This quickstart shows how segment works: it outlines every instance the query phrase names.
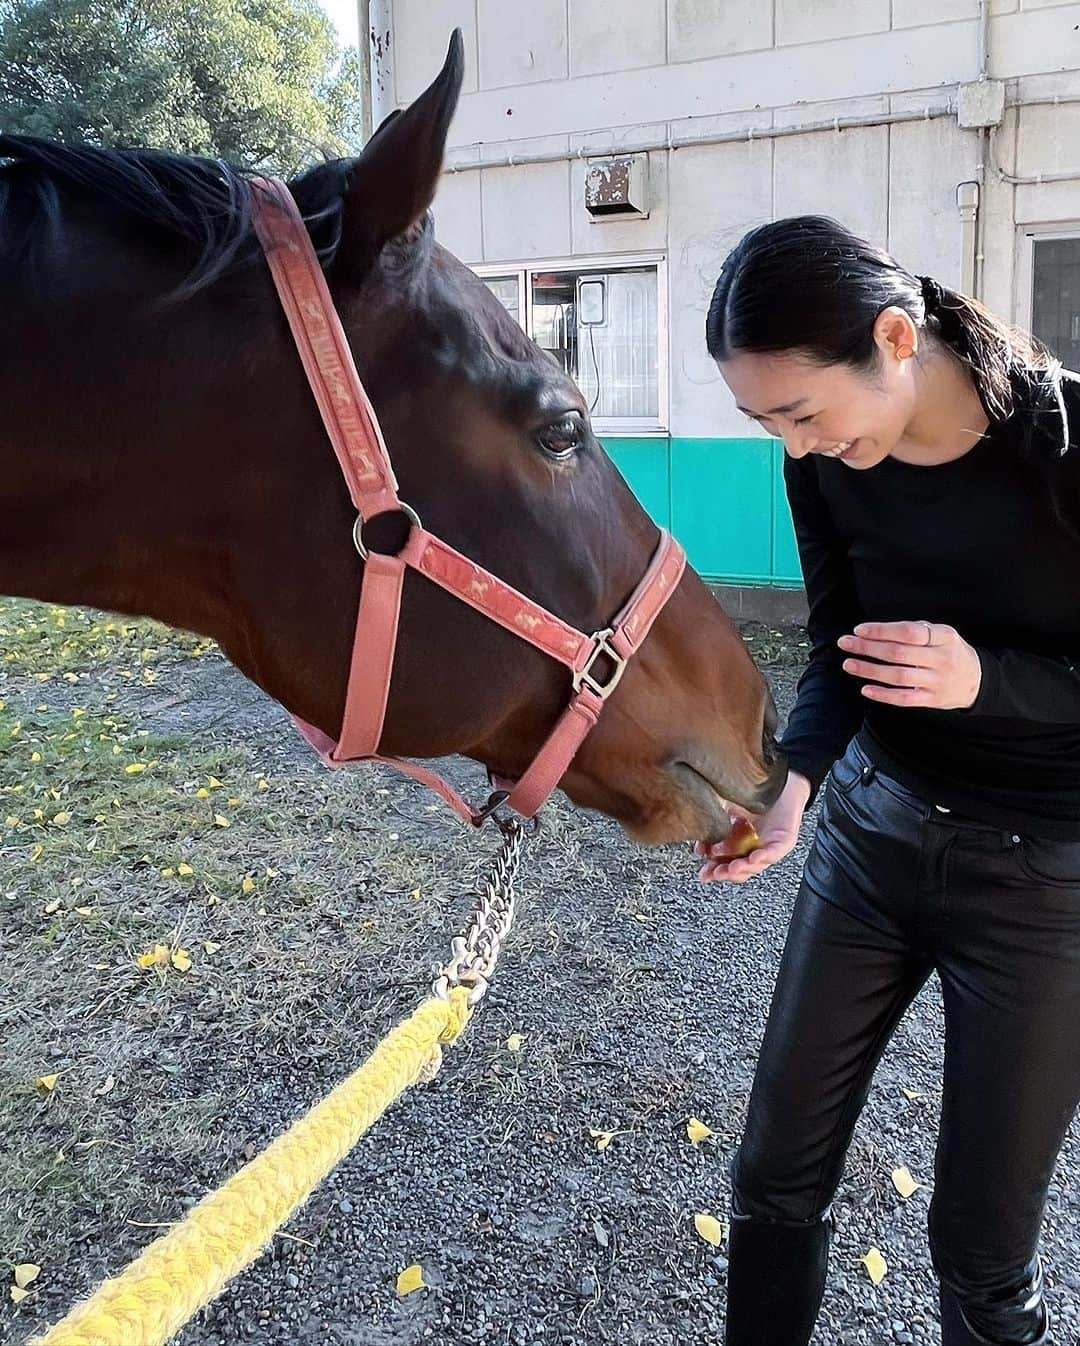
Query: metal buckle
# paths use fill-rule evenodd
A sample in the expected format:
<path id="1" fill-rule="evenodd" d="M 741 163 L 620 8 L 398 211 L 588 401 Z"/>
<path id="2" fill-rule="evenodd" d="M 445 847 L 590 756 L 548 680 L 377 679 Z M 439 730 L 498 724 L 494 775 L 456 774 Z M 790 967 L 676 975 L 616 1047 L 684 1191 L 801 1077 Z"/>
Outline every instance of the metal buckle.
<path id="1" fill-rule="evenodd" d="M 362 515 L 358 514 L 352 530 L 352 535 L 355 547 L 361 558 L 367 560 L 369 552 L 362 539 L 363 528 L 371 520 L 365 520 Z M 417 513 L 405 501 L 398 501 L 397 511 L 404 514 L 414 528 L 422 528 L 422 523 Z M 372 519 L 381 517 L 383 513 L 389 513 L 395 511 L 383 511 L 378 514 L 371 516 Z"/>
<path id="2" fill-rule="evenodd" d="M 573 674 L 573 686 L 576 693 L 585 686 L 603 701 L 607 700 L 619 684 L 629 662 L 628 658 L 621 656 L 609 642 L 614 634 L 613 628 L 607 628 L 594 634 L 592 638 L 595 643 L 586 665 L 581 671 Z M 607 682 L 602 684 L 597 680 L 592 671 L 598 659 L 602 655 L 606 656 L 613 662 L 614 667 Z"/>

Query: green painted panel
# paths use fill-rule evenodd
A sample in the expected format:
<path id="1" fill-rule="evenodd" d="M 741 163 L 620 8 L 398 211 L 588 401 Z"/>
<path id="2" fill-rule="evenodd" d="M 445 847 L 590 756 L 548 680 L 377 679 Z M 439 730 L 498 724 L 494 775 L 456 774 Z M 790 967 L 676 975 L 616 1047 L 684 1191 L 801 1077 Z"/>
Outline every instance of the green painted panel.
<path id="1" fill-rule="evenodd" d="M 602 438 L 602 445 L 656 524 L 670 529 L 669 439 L 664 436 L 644 438 Z"/>
<path id="2" fill-rule="evenodd" d="M 602 439 L 603 446 L 655 522 L 672 530 L 686 546 L 691 562 L 706 579 L 723 583 L 788 587 L 801 586 L 801 570 L 783 483 L 783 448 L 779 441 L 760 439 L 703 439 L 619 436 Z"/>
<path id="3" fill-rule="evenodd" d="M 773 507 L 772 512 L 772 575 L 775 585 L 802 585 L 801 566 L 783 479 L 783 463 L 784 453 L 781 441 L 774 441 Z"/>
<path id="4" fill-rule="evenodd" d="M 704 577 L 731 583 L 770 583 L 772 579 L 772 537 L 774 446 L 768 439 L 677 439 L 671 440 L 671 529 L 687 549 L 689 560 Z"/>

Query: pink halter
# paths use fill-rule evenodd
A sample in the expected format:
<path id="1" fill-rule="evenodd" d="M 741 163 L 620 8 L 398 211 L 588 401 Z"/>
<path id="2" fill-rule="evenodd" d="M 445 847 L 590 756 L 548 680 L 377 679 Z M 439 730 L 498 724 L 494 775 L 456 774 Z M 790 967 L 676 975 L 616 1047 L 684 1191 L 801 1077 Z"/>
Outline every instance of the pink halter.
<path id="1" fill-rule="evenodd" d="M 642 582 L 609 627 L 592 635 L 581 633 L 425 530 L 415 512 L 398 497 L 396 482 L 377 418 L 360 380 L 324 276 L 299 210 L 286 184 L 271 178 L 253 182 L 254 223 L 310 384 L 358 515 L 352 534 L 364 568 L 344 716 L 338 741 L 294 716 L 297 726 L 329 766 L 359 761 L 384 762 L 431 787 L 467 821 L 478 826 L 503 803 L 525 817 L 532 817 L 555 789 L 662 608 L 676 588 L 687 562 L 682 548 L 665 530 Z M 564 665 L 571 672 L 572 694 L 568 705 L 528 769 L 516 783 L 503 782 L 482 808 L 473 810 L 447 782 L 422 766 L 378 754 L 392 673 L 404 577 L 411 567 L 495 622 Z M 408 540 L 397 556 L 368 552 L 362 536 L 365 523 L 380 513 L 402 511 L 412 524 Z M 603 655 L 612 669 L 602 682 L 596 664 Z"/>

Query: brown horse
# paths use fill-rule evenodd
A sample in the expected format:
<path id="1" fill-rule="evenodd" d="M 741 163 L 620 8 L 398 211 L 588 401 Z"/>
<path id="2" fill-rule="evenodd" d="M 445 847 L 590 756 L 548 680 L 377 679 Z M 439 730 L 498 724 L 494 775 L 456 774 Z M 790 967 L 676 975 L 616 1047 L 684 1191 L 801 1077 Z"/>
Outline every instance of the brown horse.
<path id="1" fill-rule="evenodd" d="M 251 227 L 249 186 L 241 172 L 220 164 L 143 151 L 104 151 L 0 135 L 0 338 L 0 593 L 147 615 L 212 636 L 246 675 L 298 716 L 333 735 L 340 724 L 360 585 L 350 503 Z M 658 534 L 593 436 L 581 392 L 521 331 L 474 273 L 433 242 L 430 211 L 463 72 L 457 34 L 441 75 L 412 106 L 384 123 L 359 158 L 322 164 L 289 184 L 315 243 L 359 370 L 381 422 L 404 497 L 447 542 L 585 632 L 604 626 L 644 574 Z M 561 785 L 572 800 L 615 816 L 642 841 L 726 836 L 725 797 L 757 812 L 774 800 L 784 780 L 770 695 L 732 624 L 697 575 L 688 570 Z M 462 753 L 507 778 L 521 773 L 567 701 L 567 671 L 416 575 L 408 579 L 382 751 L 420 757 Z"/>

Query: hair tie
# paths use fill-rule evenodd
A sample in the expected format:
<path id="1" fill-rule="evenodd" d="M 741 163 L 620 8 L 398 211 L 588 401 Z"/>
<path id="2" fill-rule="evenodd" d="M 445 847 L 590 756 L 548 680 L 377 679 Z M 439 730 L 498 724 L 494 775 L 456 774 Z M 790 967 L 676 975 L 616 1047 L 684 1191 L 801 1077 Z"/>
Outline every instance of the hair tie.
<path id="1" fill-rule="evenodd" d="M 926 313 L 928 316 L 936 314 L 943 307 L 944 297 L 942 286 L 930 276 L 917 276 L 916 278 L 919 283 Z"/>

